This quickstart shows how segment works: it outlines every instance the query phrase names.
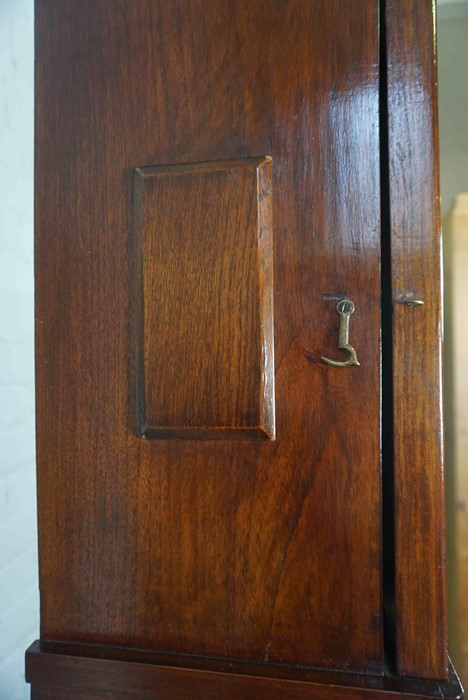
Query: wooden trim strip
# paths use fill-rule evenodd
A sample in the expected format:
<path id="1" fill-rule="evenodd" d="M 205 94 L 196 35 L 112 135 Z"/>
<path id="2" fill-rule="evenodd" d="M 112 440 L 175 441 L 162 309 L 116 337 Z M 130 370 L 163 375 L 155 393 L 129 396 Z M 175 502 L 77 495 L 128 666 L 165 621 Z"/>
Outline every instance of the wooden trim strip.
<path id="1" fill-rule="evenodd" d="M 387 0 L 386 5 L 391 259 L 393 303 L 393 389 L 394 425 L 396 662 L 399 674 L 429 678 L 446 678 L 448 671 L 446 599 L 442 400 L 442 321 L 437 116 L 437 74 L 434 36 L 435 22 L 432 0 Z M 416 299 L 424 301 L 424 305 L 412 306 L 402 303 L 406 300 Z"/>
<path id="2" fill-rule="evenodd" d="M 26 653 L 26 679 L 32 686 L 32 697 L 36 700 L 61 700 L 65 697 L 99 700 L 106 698 L 144 698 L 148 700 L 188 700 L 194 698 L 209 700 L 243 700 L 248 697 L 257 700 L 412 700 L 418 698 L 449 698 L 454 700 L 462 697 L 462 690 L 455 674 L 445 683 L 337 672 L 317 671 L 205 658 L 164 654 L 135 650 L 65 643 L 52 643 L 35 641 Z"/>

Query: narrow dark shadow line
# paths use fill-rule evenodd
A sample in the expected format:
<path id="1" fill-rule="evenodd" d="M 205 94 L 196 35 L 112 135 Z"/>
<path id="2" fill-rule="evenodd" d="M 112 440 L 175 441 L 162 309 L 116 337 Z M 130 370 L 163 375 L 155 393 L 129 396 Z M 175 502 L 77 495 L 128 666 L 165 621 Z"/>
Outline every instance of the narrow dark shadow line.
<path id="1" fill-rule="evenodd" d="M 392 322 L 393 310 L 392 286 L 391 247 L 389 126 L 388 111 L 388 73 L 386 37 L 386 0 L 379 0 L 380 81 L 380 167 L 381 189 L 381 312 L 382 392 L 381 441 L 382 457 L 382 560 L 383 576 L 384 650 L 387 673 L 395 673 L 396 665 L 395 583 L 394 460 L 393 427 L 393 334 Z"/>

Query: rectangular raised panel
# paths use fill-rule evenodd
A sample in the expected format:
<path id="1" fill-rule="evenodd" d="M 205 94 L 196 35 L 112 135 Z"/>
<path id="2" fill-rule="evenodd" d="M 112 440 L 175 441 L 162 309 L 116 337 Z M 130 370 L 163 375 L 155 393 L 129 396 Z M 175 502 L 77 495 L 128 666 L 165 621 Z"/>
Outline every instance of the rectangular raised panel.
<path id="1" fill-rule="evenodd" d="M 136 172 L 136 209 L 140 267 L 138 337 L 138 414 L 140 434 L 147 438 L 226 439 L 275 438 L 272 293 L 271 157 L 264 157 L 209 163 L 139 168 Z"/>

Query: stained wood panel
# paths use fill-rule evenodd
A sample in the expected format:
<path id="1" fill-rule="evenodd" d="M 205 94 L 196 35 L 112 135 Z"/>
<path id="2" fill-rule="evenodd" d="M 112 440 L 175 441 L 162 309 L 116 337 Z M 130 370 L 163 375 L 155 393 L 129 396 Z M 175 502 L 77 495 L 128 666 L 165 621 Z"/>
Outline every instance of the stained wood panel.
<path id="1" fill-rule="evenodd" d="M 446 678 L 448 670 L 446 609 L 442 399 L 442 336 L 439 201 L 435 46 L 427 39 L 434 36 L 433 3 L 429 0 L 387 0 L 388 97 L 390 204 L 392 281 L 394 298 L 393 343 L 395 521 L 395 590 L 397 666 L 401 674 L 425 677 Z M 420 307 L 403 303 L 415 299 L 425 302 Z"/>
<path id="2" fill-rule="evenodd" d="M 271 206 L 272 182 L 270 157 L 223 162 L 137 169 L 136 174 L 136 222 L 141 270 L 139 289 L 141 309 L 138 333 L 140 364 L 138 381 L 140 433 L 148 438 L 225 439 L 274 438 L 274 380 L 272 255 L 273 251 Z"/>
<path id="3" fill-rule="evenodd" d="M 276 665 L 267 666 L 217 660 L 187 658 L 132 650 L 106 649 L 84 645 L 55 644 L 35 642 L 28 650 L 26 656 L 26 678 L 32 685 L 32 700 L 103 700 L 111 694 L 113 698 L 130 698 L 152 700 L 190 700 L 194 697 L 215 700 L 221 697 L 231 700 L 243 700 L 247 697 L 262 700 L 413 700 L 427 698 L 462 700 L 463 691 L 452 667 L 448 681 L 441 682 L 410 678 L 369 677 L 363 674 L 301 669 L 289 669 Z"/>
<path id="4" fill-rule="evenodd" d="M 38 0 L 36 11 L 36 210 L 38 462 L 41 610 L 41 636 L 47 639 L 84 641 L 199 655 L 380 673 L 382 669 L 380 420 L 380 253 L 378 1 L 374 0 L 236 0 L 137 0 Z M 276 440 L 142 440 L 135 429 L 137 318 L 134 168 L 254 158 L 271 154 L 273 167 Z M 336 300 L 344 292 L 356 305 L 349 330 L 361 367 L 340 368 L 324 366 L 319 356 L 339 357 Z"/>

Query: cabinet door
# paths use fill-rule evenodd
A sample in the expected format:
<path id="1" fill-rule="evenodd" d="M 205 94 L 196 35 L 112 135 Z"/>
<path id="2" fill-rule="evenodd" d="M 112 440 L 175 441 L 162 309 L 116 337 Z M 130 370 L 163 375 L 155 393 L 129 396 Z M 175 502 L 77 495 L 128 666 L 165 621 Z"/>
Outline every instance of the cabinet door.
<path id="1" fill-rule="evenodd" d="M 37 3 L 37 363 L 39 520 L 43 638 L 107 643 L 191 654 L 380 673 L 382 666 L 380 419 L 380 251 L 378 2 L 373 0 L 52 0 Z M 342 367 L 325 364 L 320 357 L 346 360 L 338 345 L 338 300 L 345 298 L 354 303 L 348 334 L 360 364 Z"/>

